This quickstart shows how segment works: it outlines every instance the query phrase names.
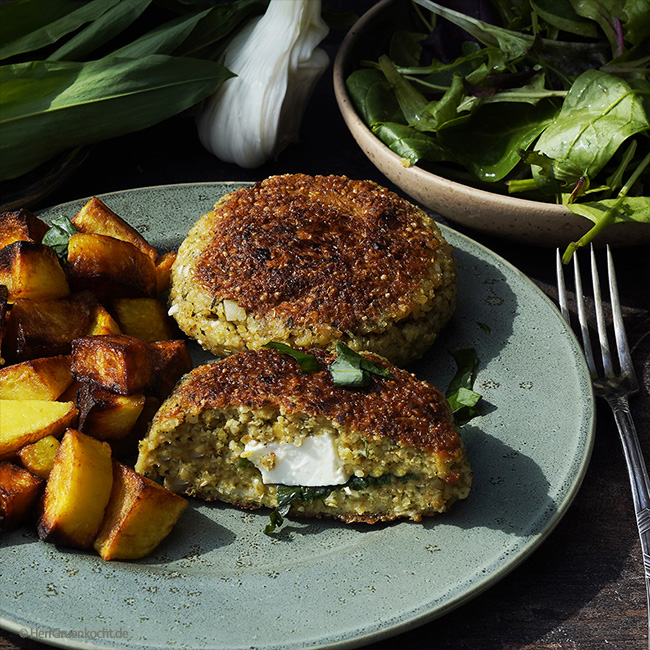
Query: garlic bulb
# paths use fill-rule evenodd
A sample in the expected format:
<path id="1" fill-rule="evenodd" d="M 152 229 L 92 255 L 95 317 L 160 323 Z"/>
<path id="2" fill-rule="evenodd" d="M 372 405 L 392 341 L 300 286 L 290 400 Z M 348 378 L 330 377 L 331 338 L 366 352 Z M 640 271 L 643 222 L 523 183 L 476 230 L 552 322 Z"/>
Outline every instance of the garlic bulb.
<path id="1" fill-rule="evenodd" d="M 207 100 L 197 119 L 198 134 L 203 146 L 225 162 L 233 162 L 245 168 L 255 168 L 276 155 L 296 139 L 306 104 L 319 78 L 329 63 L 328 55 L 317 46 L 329 31 L 321 16 L 321 0 L 271 0 L 265 14 L 249 22 L 232 41 L 226 54 L 224 64 L 237 76 L 227 80 L 213 96 Z"/>

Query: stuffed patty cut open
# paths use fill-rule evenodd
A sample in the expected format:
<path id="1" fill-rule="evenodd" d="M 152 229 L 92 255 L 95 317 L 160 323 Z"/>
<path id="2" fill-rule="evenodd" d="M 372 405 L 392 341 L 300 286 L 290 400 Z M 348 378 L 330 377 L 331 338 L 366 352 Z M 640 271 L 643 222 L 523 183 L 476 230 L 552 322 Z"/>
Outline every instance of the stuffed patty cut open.
<path id="1" fill-rule="evenodd" d="M 422 517 L 445 511 L 454 501 L 467 497 L 472 477 L 463 444 L 455 427 L 448 401 L 436 388 L 374 354 L 364 353 L 363 357 L 384 370 L 386 376 L 372 375 L 367 386 L 352 388 L 335 385 L 330 367 L 337 355 L 316 348 L 306 351 L 318 361 L 316 369 L 305 373 L 295 359 L 272 348 L 239 353 L 194 369 L 186 376 L 156 414 L 149 433 L 141 443 L 136 471 L 162 482 L 173 491 L 207 500 L 219 500 L 246 508 L 277 507 L 289 488 L 304 488 L 290 491 L 290 516 L 329 516 L 348 522 L 376 522 L 404 518 L 419 521 Z"/>

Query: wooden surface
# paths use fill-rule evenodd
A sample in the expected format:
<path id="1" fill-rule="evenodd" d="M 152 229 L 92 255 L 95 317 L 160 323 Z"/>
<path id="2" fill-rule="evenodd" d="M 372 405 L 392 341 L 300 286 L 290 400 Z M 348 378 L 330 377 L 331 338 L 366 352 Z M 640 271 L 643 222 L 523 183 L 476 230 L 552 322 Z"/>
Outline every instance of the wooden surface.
<path id="1" fill-rule="evenodd" d="M 611 414 L 604 403 L 598 403 L 596 442 L 590 466 L 577 497 L 555 530 L 534 554 L 493 587 L 450 614 L 401 635 L 369 646 L 372 650 L 388 650 L 400 646 L 413 649 L 460 650 L 638 650 L 648 647 L 645 591 L 640 550 L 626 469 Z M 392 187 L 359 150 L 341 120 L 333 95 L 330 69 L 319 85 L 303 122 L 300 142 L 290 147 L 277 160 L 253 171 L 222 163 L 200 148 L 192 118 L 177 118 L 143 132 L 95 146 L 81 169 L 33 209 L 104 192 L 144 186 L 195 181 L 258 180 L 272 174 L 293 172 L 345 174 L 357 178 L 369 178 Z M 650 454 L 650 246 L 615 250 L 627 328 L 642 389 L 631 404 L 646 459 Z M 519 268 L 554 299 L 554 250 L 526 247 L 465 231 Z M 0 650 L 32 650 L 47 646 L 0 630 Z M 325 45 L 332 58 L 342 34 L 332 32 Z M 373 3 L 360 1 L 337 4 L 360 10 Z"/>

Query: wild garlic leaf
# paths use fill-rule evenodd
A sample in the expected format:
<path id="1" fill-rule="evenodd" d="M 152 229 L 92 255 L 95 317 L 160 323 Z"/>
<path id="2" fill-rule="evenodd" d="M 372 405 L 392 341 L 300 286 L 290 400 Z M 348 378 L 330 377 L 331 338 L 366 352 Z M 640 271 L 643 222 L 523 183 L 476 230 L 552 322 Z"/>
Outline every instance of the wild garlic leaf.
<path id="1" fill-rule="evenodd" d="M 284 343 L 271 341 L 263 346 L 263 347 L 276 350 L 291 357 L 298 362 L 300 369 L 304 372 L 311 372 L 319 369 L 318 359 L 315 356 L 293 348 Z"/>
<path id="2" fill-rule="evenodd" d="M 0 33 L 1 37 L 0 60 L 34 51 L 53 44 L 74 31 L 87 25 L 118 4 L 121 0 L 94 0 L 80 3 L 37 0 L 18 0 L 20 1 L 0 5 Z M 13 41 L 8 39 L 13 32 Z M 53 10 L 58 4 L 58 10 Z"/>
<path id="3" fill-rule="evenodd" d="M 391 377 L 390 372 L 385 368 L 360 355 L 352 350 L 346 345 L 340 342 L 336 346 L 337 357 L 330 366 L 330 373 L 333 379 L 334 385 L 344 387 L 360 387 L 367 386 L 370 382 L 370 375 L 372 374 L 387 378 Z"/>
<path id="4" fill-rule="evenodd" d="M 0 180 L 9 180 L 29 171 L 58 154 L 84 144 L 88 144 L 146 128 L 191 107 L 216 90 L 231 74 L 224 66 L 216 62 L 156 55 L 133 59 L 109 57 L 85 63 L 40 61 L 0 66 L 0 130 L 3 135 L 0 139 Z"/>
<path id="5" fill-rule="evenodd" d="M 51 219 L 51 224 L 49 228 L 42 239 L 42 243 L 54 249 L 60 259 L 65 263 L 67 260 L 69 238 L 79 231 L 67 216 L 60 215 Z"/>
<path id="6" fill-rule="evenodd" d="M 446 392 L 446 396 L 450 404 L 457 426 L 461 426 L 480 414 L 477 405 L 482 396 L 473 390 L 473 386 L 478 365 L 478 358 L 473 348 L 449 351 L 457 364 L 457 371 L 450 382 Z"/>
<path id="7" fill-rule="evenodd" d="M 47 57 L 47 60 L 55 61 L 72 60 L 81 60 L 100 46 L 106 43 L 126 29 L 142 14 L 151 2 L 151 0 L 122 0 L 99 16 L 57 49 L 54 53 Z"/>

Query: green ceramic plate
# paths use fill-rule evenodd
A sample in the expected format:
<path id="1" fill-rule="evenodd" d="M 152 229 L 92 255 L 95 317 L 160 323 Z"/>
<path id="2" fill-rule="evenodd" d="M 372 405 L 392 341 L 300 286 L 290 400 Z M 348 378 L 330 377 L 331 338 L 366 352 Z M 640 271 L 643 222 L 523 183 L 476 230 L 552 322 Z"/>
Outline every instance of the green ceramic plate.
<path id="1" fill-rule="evenodd" d="M 418 375 L 446 388 L 455 368 L 448 350 L 474 346 L 481 361 L 476 387 L 484 396 L 484 414 L 462 430 L 476 479 L 470 497 L 447 513 L 423 522 L 367 526 L 315 520 L 290 521 L 274 539 L 262 534 L 269 512 L 243 512 L 231 507 L 192 502 L 176 528 L 151 557 L 134 563 L 104 562 L 96 555 L 62 549 L 40 542 L 32 528 L 23 528 L 0 537 L 0 626 L 45 642 L 71 647 L 265 649 L 341 648 L 376 641 L 445 614 L 495 583 L 535 550 L 561 518 L 578 490 L 590 456 L 594 427 L 594 408 L 589 378 L 578 345 L 551 302 L 518 271 L 484 247 L 446 227 L 442 231 L 455 248 L 459 267 L 459 303 L 456 315 L 429 355 L 412 368 Z M 148 237 L 161 251 L 177 247 L 194 221 L 211 207 L 218 197 L 242 184 L 209 183 L 146 188 L 105 195 L 107 204 Z M 83 200 L 45 211 L 46 218 L 61 213 L 72 216 Z"/>

